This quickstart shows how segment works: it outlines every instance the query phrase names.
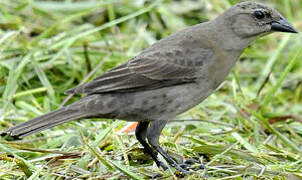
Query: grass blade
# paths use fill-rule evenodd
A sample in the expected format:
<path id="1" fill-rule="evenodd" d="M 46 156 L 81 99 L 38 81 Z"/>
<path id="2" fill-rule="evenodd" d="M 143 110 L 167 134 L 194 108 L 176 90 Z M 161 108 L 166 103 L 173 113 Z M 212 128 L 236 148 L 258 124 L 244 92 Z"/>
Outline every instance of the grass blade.
<path id="1" fill-rule="evenodd" d="M 274 87 L 268 92 L 263 101 L 262 106 L 265 107 L 272 101 L 272 99 L 275 95 L 278 90 L 281 86 L 283 82 L 289 73 L 292 69 L 294 65 L 299 58 L 302 52 L 302 48 L 300 48 L 296 54 L 290 61 L 288 65 L 287 65 L 285 69 L 282 73 L 279 79 Z"/>
<path id="2" fill-rule="evenodd" d="M 127 169 L 126 167 L 113 161 L 110 161 L 113 166 L 118 170 L 132 179 L 139 180 L 143 180 L 143 178 L 142 178 L 136 174 Z"/>

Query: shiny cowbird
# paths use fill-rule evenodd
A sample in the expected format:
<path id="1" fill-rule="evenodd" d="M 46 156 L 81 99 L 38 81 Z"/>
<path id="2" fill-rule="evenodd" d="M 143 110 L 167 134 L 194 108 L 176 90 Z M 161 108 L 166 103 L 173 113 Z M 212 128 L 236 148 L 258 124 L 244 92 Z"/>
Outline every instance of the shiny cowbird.
<path id="1" fill-rule="evenodd" d="M 66 92 L 70 94 L 84 93 L 88 95 L 74 103 L 17 125 L 6 130 L 2 135 L 17 138 L 21 138 L 68 121 L 96 117 L 119 119 L 129 121 L 139 121 L 136 130 L 136 137 L 143 146 L 145 150 L 153 159 L 158 166 L 167 169 L 166 165 L 158 159 L 157 154 L 161 154 L 168 164 L 183 173 L 187 172 L 186 168 L 180 165 L 159 146 L 159 137 L 167 122 L 198 104 L 210 95 L 224 80 L 244 50 L 251 42 L 259 37 L 278 31 L 280 32 L 297 33 L 293 26 L 276 10 L 256 2 L 244 2 L 236 5 L 211 21 L 192 26 L 171 35 L 157 42 L 129 61 L 110 70 L 88 83 L 76 87 Z"/>

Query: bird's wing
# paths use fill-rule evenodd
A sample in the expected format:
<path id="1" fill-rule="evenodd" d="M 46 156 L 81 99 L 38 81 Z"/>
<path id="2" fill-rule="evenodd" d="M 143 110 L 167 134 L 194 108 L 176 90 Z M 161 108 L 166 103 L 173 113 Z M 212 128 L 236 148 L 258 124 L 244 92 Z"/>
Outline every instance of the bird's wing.
<path id="1" fill-rule="evenodd" d="M 85 93 L 92 94 L 98 93 L 117 92 L 131 92 L 154 89 L 192 82 L 199 77 L 197 73 L 198 69 L 194 64 L 193 60 L 187 59 L 181 56 L 176 57 L 172 55 L 172 57 L 161 57 L 155 56 L 154 58 L 150 57 L 142 58 L 136 58 L 129 61 L 115 68 L 108 71 L 102 75 L 96 78 L 92 81 L 88 83 L 81 85 L 67 91 L 66 93 L 71 94 Z"/>

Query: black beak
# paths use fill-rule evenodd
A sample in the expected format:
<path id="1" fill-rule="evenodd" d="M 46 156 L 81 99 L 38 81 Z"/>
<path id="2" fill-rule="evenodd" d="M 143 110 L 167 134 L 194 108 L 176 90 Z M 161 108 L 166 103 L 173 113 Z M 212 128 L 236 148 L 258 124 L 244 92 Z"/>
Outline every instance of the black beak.
<path id="1" fill-rule="evenodd" d="M 280 19 L 279 21 L 275 21 L 272 23 L 271 30 L 276 31 L 283 32 L 294 33 L 298 33 L 296 29 L 285 19 Z"/>

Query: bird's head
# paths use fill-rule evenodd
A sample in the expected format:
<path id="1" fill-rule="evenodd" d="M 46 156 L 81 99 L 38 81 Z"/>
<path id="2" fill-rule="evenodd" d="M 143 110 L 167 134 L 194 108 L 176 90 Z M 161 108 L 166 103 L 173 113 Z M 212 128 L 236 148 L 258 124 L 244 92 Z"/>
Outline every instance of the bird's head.
<path id="1" fill-rule="evenodd" d="M 227 19 L 228 24 L 231 28 L 234 33 L 243 38 L 247 38 L 251 37 L 262 36 L 273 32 L 280 31 L 278 32 L 298 33 L 295 29 L 278 11 L 263 4 L 255 2 L 243 2 L 238 4 L 227 11 L 222 16 L 223 19 Z"/>

